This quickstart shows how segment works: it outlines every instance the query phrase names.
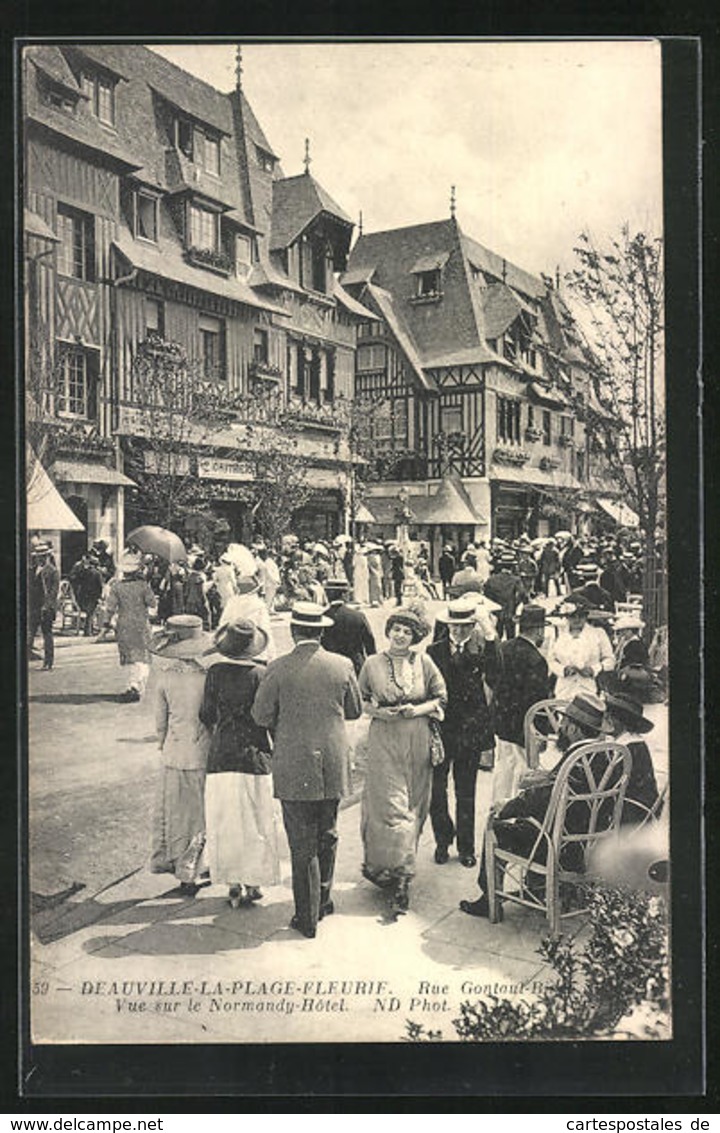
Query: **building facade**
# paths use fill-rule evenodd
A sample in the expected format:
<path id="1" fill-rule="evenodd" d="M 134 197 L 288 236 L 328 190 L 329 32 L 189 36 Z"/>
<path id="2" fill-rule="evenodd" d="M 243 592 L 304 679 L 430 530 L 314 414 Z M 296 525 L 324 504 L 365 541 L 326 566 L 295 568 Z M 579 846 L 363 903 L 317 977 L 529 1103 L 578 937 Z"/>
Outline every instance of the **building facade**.
<path id="1" fill-rule="evenodd" d="M 592 443 L 585 426 L 583 405 L 595 400 L 589 379 L 590 363 L 580 333 L 553 282 L 526 273 L 465 235 L 455 217 L 448 220 L 360 236 L 352 251 L 342 285 L 377 315 L 379 321 L 360 324 L 356 362 L 356 393 L 359 399 L 386 399 L 391 406 L 379 441 L 399 454 L 392 476 L 368 487 L 367 507 L 381 531 L 392 530 L 399 491 L 412 514 L 411 533 L 430 542 L 435 554 L 447 539 L 462 546 L 477 538 L 545 535 L 569 524 L 577 528 L 590 508 Z"/>
<path id="2" fill-rule="evenodd" d="M 349 462 L 343 409 L 353 394 L 356 327 L 375 316 L 336 281 L 346 266 L 353 225 L 309 172 L 286 178 L 240 86 L 225 95 L 141 46 L 84 44 L 27 46 L 23 51 L 26 373 L 29 415 L 35 417 L 39 457 L 85 529 L 61 536 L 65 570 L 90 540 L 101 537 L 119 551 L 129 528 L 152 517 L 148 502 L 172 481 L 184 513 L 212 511 L 225 519 L 230 538 L 252 535 L 254 454 L 286 439 L 278 421 L 291 428 L 293 449 L 304 462 L 312 493 L 296 520 L 301 530 L 329 537 L 342 527 Z"/>

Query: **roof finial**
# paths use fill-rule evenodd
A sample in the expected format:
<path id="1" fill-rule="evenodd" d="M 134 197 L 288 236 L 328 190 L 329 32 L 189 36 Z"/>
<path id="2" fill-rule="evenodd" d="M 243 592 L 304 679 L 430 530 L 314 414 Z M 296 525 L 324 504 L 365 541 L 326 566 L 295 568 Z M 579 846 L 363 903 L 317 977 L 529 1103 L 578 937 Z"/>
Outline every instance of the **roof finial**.
<path id="1" fill-rule="evenodd" d="M 455 218 L 456 208 L 456 189 L 455 185 L 451 185 L 450 202 L 450 214 L 451 218 Z"/>
<path id="2" fill-rule="evenodd" d="M 359 214 L 358 232 L 359 236 L 363 236 L 363 213 L 360 209 Z"/>
<path id="3" fill-rule="evenodd" d="M 507 262 L 505 258 L 503 258 L 502 263 L 502 280 L 504 284 L 507 279 Z"/>
<path id="4" fill-rule="evenodd" d="M 305 138 L 305 154 L 304 159 L 305 173 L 309 175 L 310 169 L 311 160 L 310 153 L 310 145 L 309 138 Z"/>
<path id="5" fill-rule="evenodd" d="M 243 72 L 242 57 L 242 47 L 239 43 L 236 47 L 236 62 L 235 66 L 236 84 L 236 90 L 238 93 L 242 93 L 242 76 Z"/>
<path id="6" fill-rule="evenodd" d="M 560 289 L 560 265 L 558 264 L 556 265 L 555 280 L 555 288 L 558 292 Z"/>

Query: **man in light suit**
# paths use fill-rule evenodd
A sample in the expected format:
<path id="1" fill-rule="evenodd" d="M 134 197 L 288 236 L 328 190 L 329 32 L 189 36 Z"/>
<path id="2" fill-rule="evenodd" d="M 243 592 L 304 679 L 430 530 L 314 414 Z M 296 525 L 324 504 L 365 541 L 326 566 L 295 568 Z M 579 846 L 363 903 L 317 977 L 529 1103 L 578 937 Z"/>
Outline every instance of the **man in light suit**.
<path id="1" fill-rule="evenodd" d="M 290 925 L 310 939 L 316 936 L 317 922 L 334 911 L 331 893 L 337 843 L 337 815 L 339 800 L 350 788 L 350 744 L 345 722 L 360 717 L 362 702 L 352 662 L 344 656 L 327 652 L 321 645 L 321 632 L 332 624 L 318 604 L 298 601 L 292 608 L 290 623 L 295 649 L 270 663 L 258 688 L 252 711 L 255 722 L 271 731 L 274 743 L 272 765 L 275 796 L 280 799 L 291 856 L 295 912 Z"/>

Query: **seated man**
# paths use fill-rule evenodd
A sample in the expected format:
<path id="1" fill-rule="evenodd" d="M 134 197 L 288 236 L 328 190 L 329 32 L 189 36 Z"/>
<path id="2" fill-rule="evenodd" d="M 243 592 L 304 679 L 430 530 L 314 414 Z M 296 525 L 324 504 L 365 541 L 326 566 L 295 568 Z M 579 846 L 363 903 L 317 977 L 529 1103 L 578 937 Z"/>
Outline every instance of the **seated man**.
<path id="1" fill-rule="evenodd" d="M 642 736 L 651 731 L 655 725 L 643 715 L 642 705 L 625 692 L 606 694 L 606 718 L 612 729 L 613 739 L 627 747 L 632 757 L 632 768 L 626 792 L 621 824 L 639 824 L 657 804 L 659 796 L 652 759 L 648 746 Z"/>
<path id="2" fill-rule="evenodd" d="M 492 807 L 487 820 L 492 823 L 500 847 L 521 854 L 529 853 L 534 845 L 538 834 L 536 822 L 543 823 L 559 769 L 581 744 L 598 740 L 610 730 L 605 721 L 605 703 L 591 694 L 580 693 L 565 708 L 557 740 L 557 746 L 562 755 L 555 767 L 550 771 L 537 770 L 527 773 L 521 781 L 526 784 L 514 798 L 508 799 L 496 812 Z M 463 900 L 459 903 L 461 910 L 471 916 L 484 917 L 489 916 L 485 846 L 484 839 L 478 881 L 482 894 L 475 901 Z M 576 868 L 580 863 L 565 861 L 566 868 Z M 569 850 L 579 845 L 570 843 Z"/>

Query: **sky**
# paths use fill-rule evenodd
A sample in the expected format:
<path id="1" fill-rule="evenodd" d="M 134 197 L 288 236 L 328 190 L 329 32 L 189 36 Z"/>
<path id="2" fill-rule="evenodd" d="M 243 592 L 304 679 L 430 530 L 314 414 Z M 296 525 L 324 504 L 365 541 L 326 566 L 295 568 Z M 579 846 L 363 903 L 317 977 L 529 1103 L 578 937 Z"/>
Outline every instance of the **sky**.
<path id="1" fill-rule="evenodd" d="M 660 235 L 662 218 L 661 47 L 654 41 L 465 42 L 242 43 L 243 88 L 287 177 L 302 172 L 306 138 L 310 138 L 311 172 L 356 224 L 361 209 L 365 233 L 448 218 L 451 186 L 455 186 L 457 220 L 465 233 L 534 274 L 570 270 L 579 231 L 588 230 L 600 241 L 618 232 L 622 224 Z M 151 44 L 162 55 L 221 90 L 230 91 L 235 85 L 235 43 L 184 43 L 171 45 Z"/>

